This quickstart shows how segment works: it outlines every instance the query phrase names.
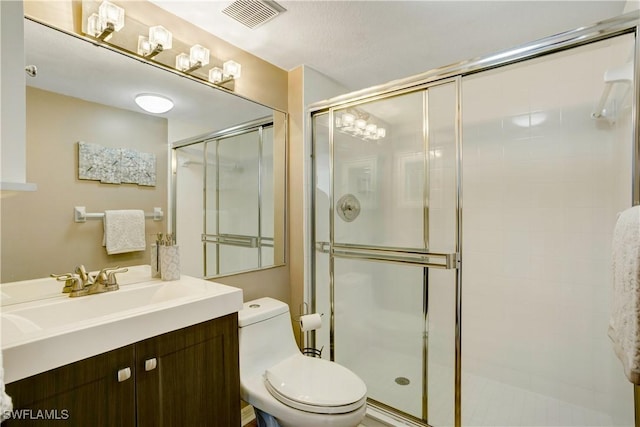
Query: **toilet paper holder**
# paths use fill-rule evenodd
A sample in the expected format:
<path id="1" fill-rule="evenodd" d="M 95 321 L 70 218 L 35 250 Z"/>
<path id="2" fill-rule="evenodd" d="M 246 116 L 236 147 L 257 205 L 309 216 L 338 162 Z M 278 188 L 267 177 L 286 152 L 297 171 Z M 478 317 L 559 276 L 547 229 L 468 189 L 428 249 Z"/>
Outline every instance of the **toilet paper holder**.
<path id="1" fill-rule="evenodd" d="M 321 327 L 321 321 L 320 319 L 325 313 L 309 313 L 307 302 L 303 302 L 300 306 L 300 311 L 301 314 L 297 319 L 300 329 L 300 343 L 302 347 L 301 351 L 303 355 L 308 356 L 321 358 L 323 347 L 319 349 L 312 347 L 304 347 L 309 341 L 309 333 L 310 333 Z M 307 334 L 305 338 L 305 334 Z"/>

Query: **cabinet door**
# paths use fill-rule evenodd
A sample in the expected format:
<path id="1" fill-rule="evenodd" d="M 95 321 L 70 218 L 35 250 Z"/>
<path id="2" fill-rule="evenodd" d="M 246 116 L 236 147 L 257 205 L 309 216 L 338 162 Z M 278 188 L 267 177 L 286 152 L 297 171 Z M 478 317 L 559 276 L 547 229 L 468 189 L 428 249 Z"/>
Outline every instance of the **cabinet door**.
<path id="1" fill-rule="evenodd" d="M 229 427 L 240 426 L 240 407 L 237 312 L 234 314 L 155 337 L 136 344 L 137 372 L 137 391 L 136 389 L 138 427 L 196 426 Z"/>
<path id="2" fill-rule="evenodd" d="M 10 419 L 4 422 L 2 426 L 40 426 L 54 424 L 77 426 L 116 427 L 135 426 L 135 402 L 134 345 L 125 347 L 17 381 L 6 385 L 6 391 L 12 398 L 16 416 L 21 415 L 23 419 Z M 118 370 L 130 368 L 132 377 L 118 382 Z"/>

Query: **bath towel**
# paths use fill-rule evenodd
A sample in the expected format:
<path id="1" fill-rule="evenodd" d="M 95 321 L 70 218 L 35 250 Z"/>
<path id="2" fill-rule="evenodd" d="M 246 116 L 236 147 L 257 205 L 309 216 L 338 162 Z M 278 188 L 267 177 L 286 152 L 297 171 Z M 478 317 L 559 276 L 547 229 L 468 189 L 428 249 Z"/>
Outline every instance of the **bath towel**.
<path id="1" fill-rule="evenodd" d="M 611 313 L 608 334 L 612 341 L 616 355 L 621 360 L 625 374 L 630 381 L 635 384 L 640 384 L 640 206 L 636 206 L 626 210 L 619 215 L 614 231 L 612 246 L 612 269 L 613 277 L 612 284 L 613 288 Z"/>
<path id="2" fill-rule="evenodd" d="M 12 401 L 11 397 L 7 395 L 5 391 L 4 376 L 4 371 L 2 361 L 2 353 L 0 350 L 0 422 L 1 422 L 8 418 L 13 408 Z"/>
<path id="3" fill-rule="evenodd" d="M 143 210 L 106 210 L 104 217 L 104 233 L 103 244 L 106 248 L 108 254 L 115 254 L 145 250 L 146 246 L 145 235 L 145 216 Z"/>

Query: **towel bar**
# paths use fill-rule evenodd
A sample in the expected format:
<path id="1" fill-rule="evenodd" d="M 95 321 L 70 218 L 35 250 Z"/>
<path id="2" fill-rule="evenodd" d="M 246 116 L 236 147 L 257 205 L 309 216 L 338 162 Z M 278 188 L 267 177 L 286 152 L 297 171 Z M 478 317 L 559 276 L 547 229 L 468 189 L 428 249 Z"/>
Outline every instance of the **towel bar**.
<path id="1" fill-rule="evenodd" d="M 74 209 L 74 222 L 86 222 L 87 219 L 96 219 L 104 217 L 104 213 L 87 213 L 85 206 L 75 206 Z M 145 213 L 145 218 L 151 218 L 155 221 L 161 221 L 164 216 L 162 209 L 159 207 L 154 207 L 154 211 L 151 213 Z"/>

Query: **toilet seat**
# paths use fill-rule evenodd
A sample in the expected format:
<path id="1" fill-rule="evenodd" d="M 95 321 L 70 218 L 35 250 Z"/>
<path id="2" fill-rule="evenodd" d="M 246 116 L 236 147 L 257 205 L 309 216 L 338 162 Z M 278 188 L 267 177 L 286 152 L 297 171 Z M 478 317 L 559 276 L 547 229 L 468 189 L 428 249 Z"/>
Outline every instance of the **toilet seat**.
<path id="1" fill-rule="evenodd" d="M 264 377 L 265 386 L 272 396 L 287 406 L 304 411 L 320 414 L 339 414 L 353 411 L 361 407 L 366 402 L 366 386 L 362 380 L 348 369 L 338 364 L 321 359 L 308 357 L 300 354 L 291 357 L 266 370 Z"/>

